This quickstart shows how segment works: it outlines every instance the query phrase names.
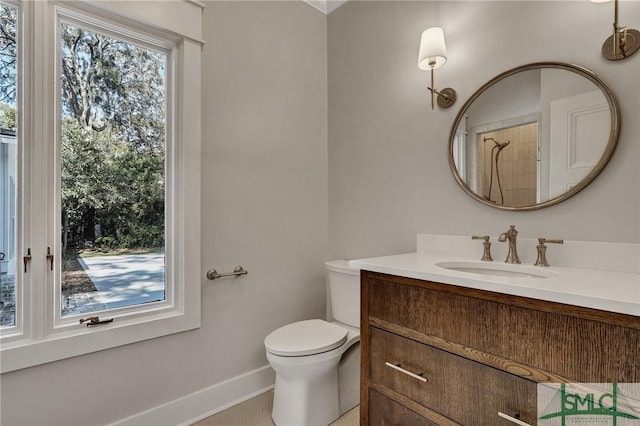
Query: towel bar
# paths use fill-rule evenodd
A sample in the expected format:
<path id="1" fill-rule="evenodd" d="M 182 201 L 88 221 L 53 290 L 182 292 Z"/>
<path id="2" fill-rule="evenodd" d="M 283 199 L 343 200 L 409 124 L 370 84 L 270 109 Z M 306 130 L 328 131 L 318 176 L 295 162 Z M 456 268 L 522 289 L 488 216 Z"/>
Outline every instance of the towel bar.
<path id="1" fill-rule="evenodd" d="M 209 280 L 213 280 L 217 278 L 232 276 L 237 276 L 244 275 L 248 274 L 248 271 L 244 270 L 245 269 L 241 266 L 237 266 L 231 273 L 218 273 L 215 269 L 209 270 L 206 274 L 206 275 Z"/>

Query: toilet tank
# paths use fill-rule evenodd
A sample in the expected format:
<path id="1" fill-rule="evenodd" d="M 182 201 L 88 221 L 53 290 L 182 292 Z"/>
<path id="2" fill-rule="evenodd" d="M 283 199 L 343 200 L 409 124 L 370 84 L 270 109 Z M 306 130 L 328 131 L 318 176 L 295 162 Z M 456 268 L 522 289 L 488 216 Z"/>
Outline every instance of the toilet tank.
<path id="1" fill-rule="evenodd" d="M 331 307 L 334 319 L 350 326 L 360 328 L 360 269 L 349 267 L 346 259 L 327 262 L 326 265 L 328 275 Z"/>

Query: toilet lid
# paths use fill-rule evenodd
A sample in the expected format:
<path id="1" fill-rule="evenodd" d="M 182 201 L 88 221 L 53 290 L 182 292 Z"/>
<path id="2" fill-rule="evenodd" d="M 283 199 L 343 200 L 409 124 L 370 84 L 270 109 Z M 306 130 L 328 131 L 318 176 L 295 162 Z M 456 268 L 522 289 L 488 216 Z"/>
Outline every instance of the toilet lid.
<path id="1" fill-rule="evenodd" d="M 319 319 L 301 321 L 286 325 L 270 333 L 265 339 L 265 346 L 268 352 L 276 355 L 285 356 L 302 356 L 320 353 L 332 350 L 344 344 L 347 338 L 348 331 L 344 328 Z"/>

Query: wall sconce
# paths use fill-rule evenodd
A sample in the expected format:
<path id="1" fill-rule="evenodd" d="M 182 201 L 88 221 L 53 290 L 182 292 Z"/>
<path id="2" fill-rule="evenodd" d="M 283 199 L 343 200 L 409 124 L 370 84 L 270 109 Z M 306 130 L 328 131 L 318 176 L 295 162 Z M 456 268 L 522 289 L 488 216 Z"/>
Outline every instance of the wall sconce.
<path id="1" fill-rule="evenodd" d="M 634 54 L 640 47 L 640 31 L 633 29 L 629 29 L 625 27 L 620 27 L 618 23 L 618 0 L 614 0 L 614 11 L 613 34 L 606 39 L 602 46 L 602 53 L 605 58 L 612 61 L 616 61 L 624 59 Z M 612 0 L 591 0 L 593 3 L 598 3 L 608 2 Z"/>
<path id="2" fill-rule="evenodd" d="M 431 74 L 431 86 L 427 88 L 431 91 L 431 101 L 433 110 L 435 101 L 437 94 L 437 102 L 439 107 L 444 108 L 448 108 L 454 104 L 457 98 L 455 90 L 451 88 L 445 88 L 439 91 L 435 89 L 434 82 L 434 69 L 438 68 L 446 63 L 447 59 L 443 28 L 435 27 L 430 27 L 422 33 L 419 52 L 418 63 L 418 67 L 423 70 L 430 70 Z"/>

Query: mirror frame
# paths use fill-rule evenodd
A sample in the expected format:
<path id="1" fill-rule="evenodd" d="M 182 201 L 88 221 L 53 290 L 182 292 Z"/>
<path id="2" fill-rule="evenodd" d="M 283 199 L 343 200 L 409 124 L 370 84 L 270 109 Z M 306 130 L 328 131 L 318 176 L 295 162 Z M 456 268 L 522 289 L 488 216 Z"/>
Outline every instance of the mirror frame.
<path id="1" fill-rule="evenodd" d="M 458 113 L 453 123 L 449 137 L 448 158 L 450 168 L 458 185 L 470 196 L 476 200 L 486 205 L 503 210 L 516 211 L 536 210 L 557 204 L 577 194 L 594 180 L 604 168 L 612 156 L 618 142 L 621 122 L 618 103 L 615 97 L 604 81 L 591 71 L 578 65 L 559 62 L 537 62 L 519 66 L 501 73 L 480 87 L 464 104 Z M 455 165 L 453 156 L 456 131 L 461 122 L 472 103 L 489 88 L 498 82 L 514 74 L 529 70 L 541 69 L 550 68 L 561 69 L 573 72 L 591 81 L 601 90 L 609 105 L 611 124 L 608 142 L 600 159 L 588 175 L 571 189 L 558 196 L 536 204 L 521 206 L 505 206 L 492 203 L 474 192 L 462 179 Z"/>

